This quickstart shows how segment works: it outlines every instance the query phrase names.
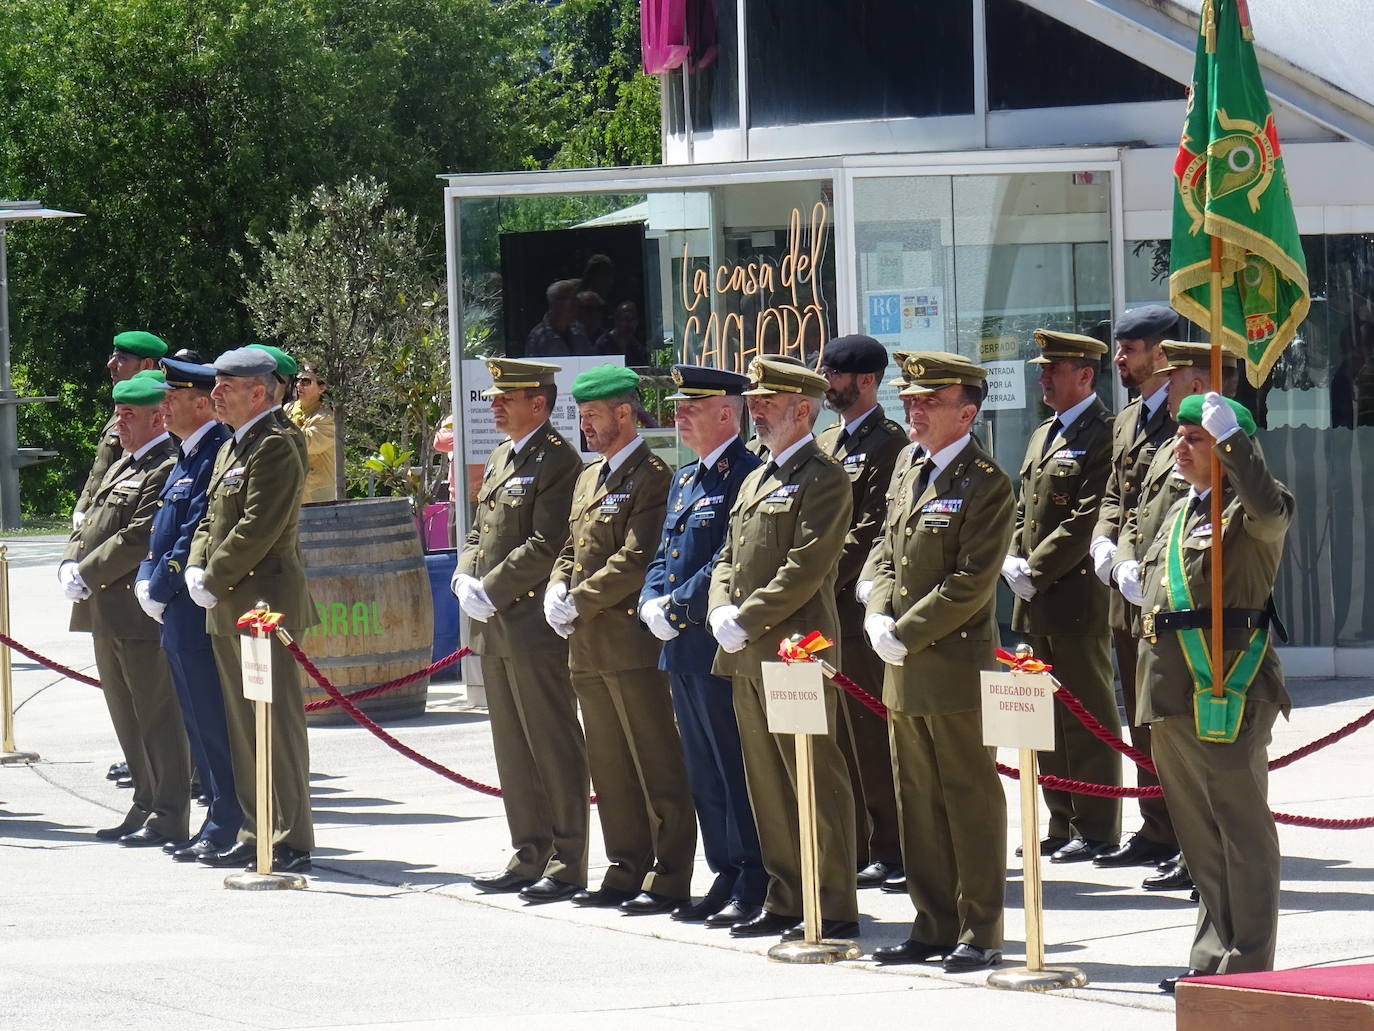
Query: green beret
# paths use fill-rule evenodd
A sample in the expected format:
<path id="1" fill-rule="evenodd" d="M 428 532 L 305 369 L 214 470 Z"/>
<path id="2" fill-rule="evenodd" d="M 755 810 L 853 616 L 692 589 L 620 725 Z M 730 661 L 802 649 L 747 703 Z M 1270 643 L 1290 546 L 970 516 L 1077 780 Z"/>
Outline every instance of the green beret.
<path id="1" fill-rule="evenodd" d="M 115 335 L 113 342 L 114 348 L 141 358 L 160 359 L 168 353 L 168 345 L 158 337 L 145 331 L 126 331 Z"/>
<path id="2" fill-rule="evenodd" d="M 573 380 L 572 389 L 574 399 L 578 402 L 601 400 L 623 396 L 636 390 L 641 377 L 631 369 L 623 366 L 605 365 L 582 372 Z"/>
<path id="3" fill-rule="evenodd" d="M 143 379 L 150 380 L 156 383 L 165 383 L 166 379 L 165 371 L 161 369 L 146 369 L 138 372 L 130 379 Z"/>
<path id="4" fill-rule="evenodd" d="M 113 391 L 113 399 L 116 404 L 140 406 L 150 406 L 160 404 L 166 397 L 166 391 L 159 386 L 157 381 L 150 377 L 136 377 L 115 384 Z"/>
<path id="5" fill-rule="evenodd" d="M 298 365 L 294 358 L 275 346 L 256 343 L 246 346 L 264 351 L 273 357 L 276 363 L 276 374 L 283 377 L 294 377 L 298 371 Z"/>
<path id="6" fill-rule="evenodd" d="M 1204 394 L 1192 394 L 1180 401 L 1177 419 L 1177 423 L 1201 426 Z M 1244 405 L 1231 398 L 1223 398 L 1234 411 L 1241 430 L 1248 436 L 1253 436 L 1257 428 L 1253 415 Z"/>

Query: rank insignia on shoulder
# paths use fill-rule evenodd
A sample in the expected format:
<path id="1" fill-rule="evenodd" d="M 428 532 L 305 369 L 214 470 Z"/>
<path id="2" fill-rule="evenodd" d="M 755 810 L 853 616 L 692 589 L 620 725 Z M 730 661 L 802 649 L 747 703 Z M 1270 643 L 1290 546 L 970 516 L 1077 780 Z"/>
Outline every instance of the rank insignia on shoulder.
<path id="1" fill-rule="evenodd" d="M 995 472 L 995 467 L 990 463 L 989 463 L 984 460 L 978 459 L 975 464 L 980 470 L 989 473 Z"/>
<path id="2" fill-rule="evenodd" d="M 657 455 L 653 455 L 651 454 L 649 458 L 650 467 L 658 471 L 667 471 L 668 467 Z"/>
<path id="3" fill-rule="evenodd" d="M 716 467 L 717 471 L 723 474 L 728 472 L 729 468 L 729 459 L 723 458 L 717 462 Z"/>

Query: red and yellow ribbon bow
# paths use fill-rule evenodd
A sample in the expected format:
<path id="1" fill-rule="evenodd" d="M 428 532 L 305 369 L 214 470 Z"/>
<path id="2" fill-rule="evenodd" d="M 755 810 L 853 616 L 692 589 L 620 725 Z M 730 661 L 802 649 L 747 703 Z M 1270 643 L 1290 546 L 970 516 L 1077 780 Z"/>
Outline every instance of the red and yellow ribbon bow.
<path id="1" fill-rule="evenodd" d="M 833 642 L 829 641 L 819 632 L 813 632 L 799 639 L 797 635 L 782 640 L 778 648 L 778 655 L 784 662 L 813 661 L 814 653 L 832 646 Z"/>
<path id="2" fill-rule="evenodd" d="M 1030 654 L 1018 655 L 1013 654 L 999 647 L 995 651 L 995 657 L 1016 672 L 1037 673 L 1046 673 L 1053 669 L 1052 665 L 1042 662 Z"/>
<path id="3" fill-rule="evenodd" d="M 252 633 L 258 636 L 268 636 L 274 632 L 283 617 L 283 613 L 274 613 L 265 608 L 250 610 L 238 619 L 236 625 L 240 628 L 247 629 Z"/>

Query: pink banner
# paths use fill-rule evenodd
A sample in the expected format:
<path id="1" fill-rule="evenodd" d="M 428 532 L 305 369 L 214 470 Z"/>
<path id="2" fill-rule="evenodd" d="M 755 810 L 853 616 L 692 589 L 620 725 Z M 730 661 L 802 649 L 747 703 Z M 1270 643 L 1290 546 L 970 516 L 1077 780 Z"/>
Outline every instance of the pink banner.
<path id="1" fill-rule="evenodd" d="M 687 0 L 641 0 L 641 35 L 643 68 L 646 74 L 660 74 L 681 66 L 690 51 L 686 28 Z"/>

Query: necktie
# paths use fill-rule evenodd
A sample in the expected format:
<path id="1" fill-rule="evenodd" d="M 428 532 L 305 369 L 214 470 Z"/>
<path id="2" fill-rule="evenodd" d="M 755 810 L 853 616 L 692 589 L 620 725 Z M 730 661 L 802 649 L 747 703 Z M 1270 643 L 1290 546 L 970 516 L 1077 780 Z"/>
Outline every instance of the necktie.
<path id="1" fill-rule="evenodd" d="M 604 461 L 598 475 L 597 484 L 598 489 L 604 486 L 608 479 L 611 472 L 611 468 L 608 461 Z"/>
<path id="2" fill-rule="evenodd" d="M 933 469 L 933 464 L 928 457 L 921 461 L 914 491 L 914 500 L 919 500 L 923 495 L 929 484 Z"/>
<path id="3" fill-rule="evenodd" d="M 848 429 L 843 427 L 837 438 L 836 448 L 837 450 L 843 447 L 847 442 L 850 436 Z"/>
<path id="4" fill-rule="evenodd" d="M 1194 518 L 1205 511 L 1209 498 L 1198 495 L 1196 495 L 1190 500 L 1189 507 L 1189 518 Z"/>
<path id="5" fill-rule="evenodd" d="M 763 468 L 763 479 L 766 480 L 778 472 L 778 465 L 773 461 L 770 460 Z"/>
<path id="6" fill-rule="evenodd" d="M 1146 426 L 1151 416 L 1151 413 L 1147 405 L 1142 401 L 1138 417 L 1138 421 L 1135 435 L 1140 436 L 1145 433 Z"/>
<path id="7" fill-rule="evenodd" d="M 1056 417 L 1050 427 L 1042 447 L 1042 458 L 1050 452 L 1054 442 L 1059 435 L 1063 427 L 1061 421 Z"/>

